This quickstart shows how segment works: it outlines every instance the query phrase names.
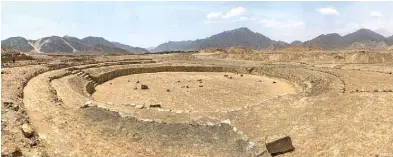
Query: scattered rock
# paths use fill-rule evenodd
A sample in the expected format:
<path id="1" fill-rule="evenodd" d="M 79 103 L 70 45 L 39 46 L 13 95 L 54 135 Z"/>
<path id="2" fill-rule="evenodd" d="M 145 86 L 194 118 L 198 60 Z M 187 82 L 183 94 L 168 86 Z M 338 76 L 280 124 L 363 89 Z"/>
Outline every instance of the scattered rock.
<path id="1" fill-rule="evenodd" d="M 2 156 L 7 157 L 19 157 L 23 156 L 22 151 L 21 152 L 20 148 L 16 147 L 12 147 L 10 148 L 2 148 L 2 151 L 1 156 L 4 157 Z"/>
<path id="2" fill-rule="evenodd" d="M 122 105 L 129 106 L 135 107 L 136 105 L 132 103 L 130 104 L 124 104 Z"/>
<path id="3" fill-rule="evenodd" d="M 14 103 L 10 101 L 7 101 L 3 103 L 4 107 L 6 107 L 10 109 L 15 111 L 19 111 L 19 105 L 15 104 Z"/>
<path id="4" fill-rule="evenodd" d="M 140 105 L 135 105 L 135 108 L 139 109 L 143 109 L 144 107 L 144 105 L 138 104 Z"/>
<path id="5" fill-rule="evenodd" d="M 189 125 L 194 126 L 198 126 L 200 124 L 196 121 L 194 120 L 190 120 L 192 121 L 189 121 Z"/>
<path id="6" fill-rule="evenodd" d="M 219 123 L 227 124 L 231 124 L 231 121 L 228 119 L 222 121 Z"/>
<path id="7" fill-rule="evenodd" d="M 278 136 L 273 136 L 268 138 L 266 142 L 266 147 L 269 153 L 273 154 L 271 155 L 278 154 L 288 152 L 294 150 L 295 148 L 293 147 L 291 138 L 288 136 L 276 135 Z"/>
<path id="8" fill-rule="evenodd" d="M 273 81 L 273 84 L 277 83 L 275 82 L 277 81 Z"/>
<path id="9" fill-rule="evenodd" d="M 80 107 L 81 108 L 86 108 L 90 106 L 85 104 Z"/>
<path id="10" fill-rule="evenodd" d="M 223 76 L 226 77 L 230 79 L 232 79 L 232 76 L 226 75 Z"/>
<path id="11" fill-rule="evenodd" d="M 34 131 L 30 124 L 26 123 L 22 125 L 22 133 L 23 133 L 25 137 L 29 138 L 33 136 L 34 135 Z"/>
<path id="12" fill-rule="evenodd" d="M 140 83 L 139 79 L 136 83 Z"/>
<path id="13" fill-rule="evenodd" d="M 203 87 L 203 85 L 199 85 L 199 87 Z"/>
<path id="14" fill-rule="evenodd" d="M 167 89 L 166 92 L 170 92 L 170 89 Z"/>
<path id="15" fill-rule="evenodd" d="M 243 77 L 243 74 L 240 74 L 241 77 Z"/>
<path id="16" fill-rule="evenodd" d="M 201 79 L 196 80 L 199 81 L 199 82 L 203 80 Z"/>
<path id="17" fill-rule="evenodd" d="M 135 87 L 134 86 L 134 90 L 137 90 L 139 88 Z"/>
<path id="18" fill-rule="evenodd" d="M 14 102 L 10 102 L 7 101 L 3 102 L 3 104 L 4 106 L 9 108 L 12 107 L 13 103 Z"/>
<path id="19" fill-rule="evenodd" d="M 177 81 L 177 83 L 180 83 L 180 81 Z"/>
<path id="20" fill-rule="evenodd" d="M 246 70 L 250 73 L 256 68 L 253 67 L 249 67 L 251 68 L 246 68 Z"/>
<path id="21" fill-rule="evenodd" d="M 152 108 L 161 108 L 161 104 L 150 104 L 149 107 Z"/>
<path id="22" fill-rule="evenodd" d="M 32 136 L 34 137 L 30 138 L 29 144 L 31 145 L 29 146 L 36 146 L 38 141 L 36 137 Z"/>
<path id="23" fill-rule="evenodd" d="M 266 150 L 261 150 L 257 152 L 255 152 L 255 156 L 258 157 L 272 157 L 270 153 Z"/>
<path id="24" fill-rule="evenodd" d="M 141 89 L 148 89 L 150 88 L 146 85 L 142 84 L 141 87 Z"/>
<path id="25" fill-rule="evenodd" d="M 87 101 L 88 102 L 84 102 L 86 103 L 84 104 L 79 108 L 85 108 L 89 107 L 93 105 L 92 101 Z"/>
<path id="26" fill-rule="evenodd" d="M 189 88 L 189 86 L 186 86 L 186 88 Z"/>
<path id="27" fill-rule="evenodd" d="M 374 92 L 379 92 L 379 90 L 375 89 Z"/>
<path id="28" fill-rule="evenodd" d="M 132 137 L 133 141 L 138 141 L 142 139 L 142 138 L 138 133 L 134 133 L 133 135 L 132 133 Z"/>

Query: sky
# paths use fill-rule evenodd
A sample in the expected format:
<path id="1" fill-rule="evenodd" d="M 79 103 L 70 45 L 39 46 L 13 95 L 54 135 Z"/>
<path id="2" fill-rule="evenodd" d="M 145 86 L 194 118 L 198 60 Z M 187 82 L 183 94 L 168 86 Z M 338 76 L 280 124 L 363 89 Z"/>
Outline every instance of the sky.
<path id="1" fill-rule="evenodd" d="M 387 37 L 393 35 L 393 2 L 173 2 L 122 2 L 118 1 L 82 2 L 20 2 L 7 2 L 1 1 L 1 40 L 18 35 L 33 40 L 52 35 L 61 36 L 67 35 L 82 38 L 89 36 L 99 36 L 111 41 L 116 41 L 133 46 L 146 47 L 153 47 L 168 41 L 192 40 L 205 38 L 224 31 L 243 27 L 247 27 L 252 31 L 260 33 L 274 40 L 289 42 L 296 40 L 305 41 L 310 40 L 321 34 L 336 33 L 343 35 L 353 32 L 361 28 L 371 29 Z"/>

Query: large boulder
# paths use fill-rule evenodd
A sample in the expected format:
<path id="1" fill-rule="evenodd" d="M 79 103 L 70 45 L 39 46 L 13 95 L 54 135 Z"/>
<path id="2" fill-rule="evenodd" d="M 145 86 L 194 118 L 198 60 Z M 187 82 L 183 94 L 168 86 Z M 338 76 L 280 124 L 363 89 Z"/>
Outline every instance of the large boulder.
<path id="1" fill-rule="evenodd" d="M 34 131 L 30 124 L 25 123 L 24 125 L 23 123 L 21 130 L 22 128 L 22 133 L 23 133 L 25 137 L 29 138 L 33 136 L 34 135 Z"/>
<path id="2" fill-rule="evenodd" d="M 293 145 L 292 146 L 292 141 L 290 137 L 289 136 L 277 135 L 276 136 L 272 136 L 267 139 L 266 143 L 266 147 L 267 149 L 272 155 L 277 154 L 283 153 L 291 151 L 295 149 Z"/>

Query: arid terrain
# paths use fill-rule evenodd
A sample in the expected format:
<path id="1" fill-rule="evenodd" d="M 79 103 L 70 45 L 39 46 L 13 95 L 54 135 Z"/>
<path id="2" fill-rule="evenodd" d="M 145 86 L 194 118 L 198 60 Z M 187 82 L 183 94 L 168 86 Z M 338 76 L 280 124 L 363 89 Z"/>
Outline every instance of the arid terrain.
<path id="1" fill-rule="evenodd" d="M 194 53 L 153 54 L 137 55 L 50 55 L 42 53 L 19 58 L 14 63 L 4 55 L 1 72 L 2 80 L 2 156 L 273 156 L 288 156 L 292 157 L 317 156 L 370 156 L 393 157 L 393 51 L 313 50 L 300 50 L 286 49 L 279 51 L 252 50 L 244 47 L 233 47 L 225 49 L 209 49 Z M 290 137 L 294 148 L 289 151 L 276 153 L 267 147 L 269 141 L 286 136 Z"/>

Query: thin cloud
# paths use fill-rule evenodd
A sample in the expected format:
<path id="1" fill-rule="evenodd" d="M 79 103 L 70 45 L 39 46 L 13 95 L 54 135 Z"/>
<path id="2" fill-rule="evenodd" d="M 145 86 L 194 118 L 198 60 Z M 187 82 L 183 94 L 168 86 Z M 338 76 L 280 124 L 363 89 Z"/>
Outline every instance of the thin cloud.
<path id="1" fill-rule="evenodd" d="M 238 8 L 234 8 L 228 11 L 223 17 L 224 18 L 229 18 L 241 15 L 246 12 L 246 9 L 242 7 L 236 7 Z"/>
<path id="2" fill-rule="evenodd" d="M 272 18 L 264 18 L 259 21 L 264 27 L 271 28 L 286 28 L 297 27 L 301 27 L 305 25 L 305 23 L 304 22 L 299 20 L 299 21 L 292 20 L 286 21 L 288 20 L 280 20 Z"/>
<path id="3" fill-rule="evenodd" d="M 381 17 L 384 15 L 380 12 L 374 11 L 370 13 L 370 16 L 373 17 Z"/>
<path id="4" fill-rule="evenodd" d="M 235 7 L 237 8 L 233 8 L 229 10 L 229 11 L 224 14 L 223 12 L 212 12 L 208 13 L 206 17 L 208 20 L 219 19 L 226 19 L 242 15 L 243 14 L 246 12 L 246 9 L 242 7 Z"/>
<path id="5" fill-rule="evenodd" d="M 211 12 L 207 14 L 206 18 L 210 20 L 210 19 L 214 19 L 222 17 L 223 13 L 221 12 Z"/>
<path id="6" fill-rule="evenodd" d="M 331 8 L 327 7 L 328 8 L 321 8 L 317 9 L 318 12 L 325 15 L 337 15 L 335 16 L 339 15 L 339 13 L 335 8 Z"/>

